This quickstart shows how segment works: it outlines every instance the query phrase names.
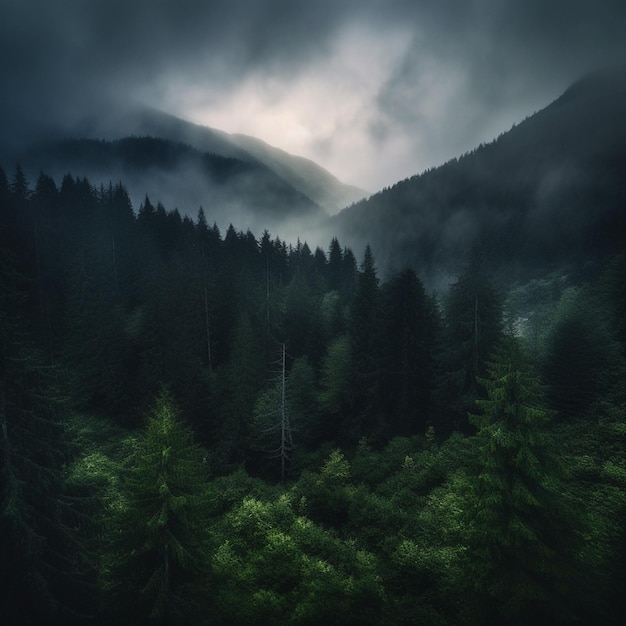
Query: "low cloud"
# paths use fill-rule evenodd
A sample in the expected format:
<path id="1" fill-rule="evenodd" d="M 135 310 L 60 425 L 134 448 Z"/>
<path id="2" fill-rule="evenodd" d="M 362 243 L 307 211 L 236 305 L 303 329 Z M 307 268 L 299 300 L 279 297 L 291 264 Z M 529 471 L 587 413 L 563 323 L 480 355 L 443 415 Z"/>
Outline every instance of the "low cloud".
<path id="1" fill-rule="evenodd" d="M 59 129 L 67 132 L 119 104 L 139 101 L 197 122 L 254 135 L 278 147 L 316 160 L 344 180 L 373 191 L 486 142 L 558 96 L 574 80 L 595 67 L 626 62 L 626 4 L 617 0 L 555 0 L 549 3 L 538 0 L 450 0 L 444 3 L 431 0 L 361 0 L 302 2 L 283 0 L 134 0 L 130 2 L 119 0 L 5 0 L 0 8 L 0 72 L 3 78 L 3 97 L 0 103 L 0 130 L 5 143 Z"/>

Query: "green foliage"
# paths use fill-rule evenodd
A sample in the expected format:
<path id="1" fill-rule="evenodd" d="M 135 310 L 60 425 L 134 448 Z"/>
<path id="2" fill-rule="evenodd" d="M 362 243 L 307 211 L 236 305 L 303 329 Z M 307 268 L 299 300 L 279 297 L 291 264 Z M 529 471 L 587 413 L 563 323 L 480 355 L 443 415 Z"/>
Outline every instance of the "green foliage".
<path id="1" fill-rule="evenodd" d="M 412 270 L 407 269 L 393 277 L 381 288 L 382 304 L 380 338 L 380 372 L 378 376 L 377 395 L 378 409 L 389 424 L 392 433 L 408 435 L 425 431 L 431 413 L 434 370 L 434 356 L 438 338 L 438 321 L 432 304 L 426 297 L 422 283 Z"/>
<path id="2" fill-rule="evenodd" d="M 352 489 L 350 477 L 350 465 L 348 461 L 340 450 L 334 448 L 318 472 L 303 472 L 295 488 L 299 501 L 305 503 L 305 512 L 314 521 L 330 528 L 339 529 L 348 521 Z"/>
<path id="3" fill-rule="evenodd" d="M 417 615 L 422 622 L 436 624 L 460 623 L 465 609 L 467 582 L 465 567 L 468 547 L 465 541 L 465 512 L 467 508 L 467 480 L 462 472 L 456 472 L 442 485 L 433 489 L 411 516 L 411 522 L 398 537 L 390 554 L 390 571 L 388 584 L 393 590 L 392 603 L 397 623 L 411 623 Z"/>
<path id="4" fill-rule="evenodd" d="M 310 446 L 316 441 L 320 427 L 320 411 L 316 381 L 315 370 L 306 356 L 295 360 L 291 368 L 288 380 L 288 388 L 292 419 L 296 430 L 298 442 Z"/>
<path id="5" fill-rule="evenodd" d="M 327 352 L 323 359 L 322 364 L 320 382 L 320 407 L 326 415 L 328 420 L 327 425 L 322 424 L 323 434 L 333 438 L 337 435 L 338 421 L 350 410 L 353 401 L 350 383 L 351 351 L 348 336 L 341 336 L 332 342 L 328 347 Z"/>
<path id="6" fill-rule="evenodd" d="M 264 367 L 260 339 L 254 328 L 249 315 L 243 312 L 237 323 L 228 362 L 223 370 L 222 389 L 224 396 L 223 410 L 217 432 L 219 443 L 218 453 L 224 465 L 243 462 L 250 445 L 250 435 L 256 399 L 262 387 L 264 374 Z"/>
<path id="7" fill-rule="evenodd" d="M 539 615 L 555 619 L 563 617 L 565 609 L 564 600 L 572 577 L 571 564 L 567 557 L 576 541 L 574 512 L 564 497 L 556 447 L 547 430 L 551 415 L 543 406 L 541 389 L 536 378 L 526 364 L 516 339 L 507 338 L 490 367 L 490 377 L 482 382 L 488 394 L 486 399 L 476 401 L 481 414 L 471 415 L 470 419 L 478 429 L 475 439 L 475 462 L 469 475 L 472 498 L 468 510 L 469 571 L 480 600 L 480 609 L 487 621 L 505 619 L 511 623 L 526 623 L 531 615 Z"/>
<path id="8" fill-rule="evenodd" d="M 365 430 L 372 427 L 374 415 L 376 386 L 379 369 L 378 345 L 376 339 L 379 328 L 379 281 L 372 252 L 368 244 L 358 275 L 355 292 L 351 307 L 351 315 L 348 330 L 351 363 L 350 382 L 352 394 L 352 413 L 344 428 L 344 435 L 350 443 L 356 443 Z"/>
<path id="9" fill-rule="evenodd" d="M 606 300 L 610 313 L 610 317 L 611 327 L 615 329 L 615 334 L 621 345 L 623 354 L 626 354 L 626 253 L 622 252 L 608 262 L 603 277 L 602 292 L 600 297 Z"/>
<path id="10" fill-rule="evenodd" d="M 75 612 L 93 612 L 91 584 L 95 573 L 84 560 L 77 530 L 80 525 L 86 523 L 86 508 L 83 499 L 69 499 L 63 480 L 63 466 L 72 459 L 66 429 L 66 417 L 70 410 L 60 369 L 47 364 L 41 353 L 30 341 L 24 306 L 27 302 L 24 277 L 17 271 L 13 256 L 0 247 L 0 555 L 0 602 L 5 623 L 63 623 Z"/>
<path id="11" fill-rule="evenodd" d="M 548 337 L 548 343 L 542 369 L 548 388 L 548 400 L 561 418 L 572 419 L 584 415 L 595 400 L 608 392 L 624 369 L 624 363 L 620 348 L 612 333 L 607 312 L 603 305 L 589 289 L 570 289 L 564 293 L 552 328 Z"/>
<path id="12" fill-rule="evenodd" d="M 507 327 L 511 328 L 515 335 L 519 337 L 522 344 L 535 364 L 545 355 L 547 337 L 554 320 L 562 295 L 569 282 L 568 276 L 561 271 L 515 286 L 509 290 L 504 306 Z"/>
<path id="13" fill-rule="evenodd" d="M 563 270 L 521 285 L 508 298 L 510 323 L 546 377 L 548 398 L 566 419 L 554 425 L 540 386 L 514 343 L 494 354 L 502 333 L 500 297 L 486 277 L 493 254 L 488 244 L 438 307 L 411 269 L 380 281 L 369 247 L 358 273 L 353 253 L 333 239 L 327 256 L 300 243 L 293 247 L 265 232 L 260 240 L 231 226 L 223 239 L 208 210 L 195 222 L 146 198 L 136 218 L 123 185 L 93 188 L 87 180 L 65 176 L 59 190 L 52 179 L 41 174 L 33 194 L 22 172 L 9 183 L 0 171 L 0 241 L 12 252 L 0 252 L 0 526 L 3 619 L 35 623 L 80 622 L 83 616 L 109 623 L 271 624 L 276 623 L 478 624 L 541 621 L 621 623 L 622 591 L 626 580 L 624 412 L 623 258 L 617 258 L 594 285 L 563 290 L 578 279 Z M 277 446 L 259 436 L 277 420 L 261 423 L 282 401 L 282 391 L 267 381 L 276 339 L 287 340 L 286 391 L 295 452 L 287 479 L 278 485 L 264 455 Z M 144 434 L 129 431 L 150 396 L 165 384 L 171 389 L 150 410 Z M 64 390 L 84 411 L 73 416 Z M 193 443 L 192 430 L 208 448 L 206 452 Z M 151 142 L 138 142 L 142 161 Z M 469 426 L 466 409 L 477 400 Z"/>
<path id="14" fill-rule="evenodd" d="M 198 583 L 206 563 L 207 537 L 207 505 L 205 497 L 207 479 L 206 464 L 201 449 L 193 443 L 191 433 L 179 420 L 176 407 L 168 394 L 163 392 L 156 398 L 154 407 L 147 420 L 146 433 L 133 464 L 123 483 L 123 504 L 110 521 L 110 550 L 105 561 L 105 572 L 112 608 L 120 613 L 120 618 L 142 623 L 148 620 L 160 623 L 186 623 L 195 609 L 196 599 L 190 589 Z"/>
<path id="15" fill-rule="evenodd" d="M 448 421 L 447 428 L 459 430 L 467 430 L 466 415 L 475 400 L 482 395 L 479 378 L 486 376 L 486 365 L 502 335 L 502 309 L 500 299 L 481 267 L 472 267 L 451 287 L 446 303 L 443 329 L 442 374 L 439 391 L 440 401 Z"/>
<path id="16" fill-rule="evenodd" d="M 221 530 L 223 538 L 213 557 L 213 573 L 220 582 L 216 603 L 223 620 L 216 623 L 241 624 L 379 624 L 384 597 L 373 555 L 358 549 L 352 543 L 339 540 L 335 536 L 294 511 L 294 504 L 287 494 L 272 502 L 264 502 L 250 497 L 244 498 L 242 504 L 225 517 Z"/>

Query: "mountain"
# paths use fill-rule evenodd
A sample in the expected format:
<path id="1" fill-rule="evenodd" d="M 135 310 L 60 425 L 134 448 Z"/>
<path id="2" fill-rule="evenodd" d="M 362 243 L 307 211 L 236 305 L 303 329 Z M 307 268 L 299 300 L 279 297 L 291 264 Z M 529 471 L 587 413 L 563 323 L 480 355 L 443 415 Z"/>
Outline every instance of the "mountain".
<path id="1" fill-rule="evenodd" d="M 32 179 L 40 170 L 60 181 L 67 171 L 78 178 L 86 177 L 94 185 L 120 181 L 125 185 L 136 209 L 148 194 L 154 202 L 161 201 L 168 209 L 179 208 L 182 213 L 195 217 L 200 206 L 204 208 L 208 219 L 224 228 L 231 222 L 241 229 L 248 228 L 258 233 L 267 228 L 274 232 L 288 232 L 293 222 L 297 222 L 302 227 L 316 226 L 327 215 L 319 206 L 259 161 L 219 155 L 198 150 L 186 144 L 161 138 L 147 137 L 129 137 L 113 141 L 84 139 L 49 141 L 32 147 L 21 156 L 21 164 Z"/>
<path id="2" fill-rule="evenodd" d="M 446 164 L 400 182 L 345 210 L 333 218 L 331 229 L 348 245 L 360 250 L 369 241 L 380 265 L 389 271 L 407 264 L 416 268 L 430 286 L 443 286 L 462 270 L 471 251 L 479 251 L 484 260 L 502 276 L 518 277 L 579 262 L 598 260 L 626 245 L 626 115 L 626 68 L 594 73 L 578 81 L 554 102 L 490 143 Z"/>
<path id="3" fill-rule="evenodd" d="M 62 127 L 47 129 L 44 139 L 30 142 L 25 146 L 0 149 L 0 160 L 5 166 L 19 162 L 33 183 L 42 170 L 59 181 L 69 171 L 76 177 L 85 177 L 96 186 L 122 180 L 137 210 L 146 194 L 154 201 L 160 201 L 168 208 L 177 207 L 183 213 L 194 217 L 202 205 L 209 219 L 224 228 L 231 222 L 237 227 L 259 233 L 265 229 L 284 238 L 304 238 L 307 233 L 316 232 L 324 218 L 367 195 L 365 191 L 342 183 L 330 173 L 310 160 L 289 154 L 253 137 L 232 134 L 191 123 L 149 107 L 112 105 L 102 108 L 97 115 L 86 115 Z"/>
<path id="4" fill-rule="evenodd" d="M 230 134 L 220 130 L 192 123 L 150 107 L 112 105 L 106 114 L 101 112 L 97 116 L 85 117 L 71 129 L 72 136 L 114 140 L 130 136 L 154 137 L 186 144 L 202 152 L 224 157 L 235 158 L 246 163 L 263 165 L 296 190 L 305 195 L 331 215 L 348 205 L 369 195 L 366 191 L 341 182 L 329 172 L 310 160 L 289 154 L 253 137 L 240 134 Z M 67 129 L 62 137 L 67 137 Z"/>
<path id="5" fill-rule="evenodd" d="M 326 170 L 311 160 L 289 154 L 258 139 L 245 135 L 235 134 L 230 136 L 231 140 L 238 146 L 257 159 L 321 206 L 330 214 L 335 214 L 345 207 L 369 195 L 369 193 L 359 188 L 342 183 Z"/>
<path id="6" fill-rule="evenodd" d="M 145 196 L 194 217 L 202 204 L 209 221 L 259 233 L 264 229 L 292 242 L 298 237 L 313 245 L 336 236 L 359 255 L 369 242 L 383 273 L 408 265 L 414 267 L 430 288 L 444 288 L 463 270 L 472 252 L 507 282 L 546 271 L 595 262 L 626 246 L 626 67 L 593 73 L 573 84 L 561 97 L 489 144 L 357 202 L 366 192 L 344 185 L 313 162 L 288 154 L 254 138 L 200 126 L 147 107 L 108 107 L 108 113 L 84 119 L 72 127 L 73 136 L 99 139 L 67 139 L 67 129 L 11 160 L 0 154 L 3 164 L 20 161 L 32 179 L 42 170 L 58 179 L 70 170 L 74 176 L 86 176 L 94 184 L 122 181 L 127 187 L 136 209 Z"/>

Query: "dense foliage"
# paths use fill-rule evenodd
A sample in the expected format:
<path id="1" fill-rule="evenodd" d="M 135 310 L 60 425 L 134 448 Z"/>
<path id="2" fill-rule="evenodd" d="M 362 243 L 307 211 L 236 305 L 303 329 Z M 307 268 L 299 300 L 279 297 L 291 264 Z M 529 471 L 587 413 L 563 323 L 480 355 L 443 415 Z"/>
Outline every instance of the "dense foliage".
<path id="1" fill-rule="evenodd" d="M 446 294 L 429 296 L 413 268 L 382 278 L 369 245 L 361 260 L 334 238 L 326 251 L 229 228 L 223 236 L 201 208 L 195 221 L 146 198 L 135 213 L 122 183 L 96 189 L 86 180 L 65 176 L 60 185 L 43 173 L 32 189 L 19 166 L 8 180 L 0 169 L 0 535 L 3 623 L 266 624 L 379 624 L 622 623 L 626 549 L 622 520 L 626 506 L 626 397 L 622 389 L 625 353 L 623 256 L 616 256 L 585 285 L 558 272 L 498 291 L 491 281 L 488 260 L 479 250 Z"/>

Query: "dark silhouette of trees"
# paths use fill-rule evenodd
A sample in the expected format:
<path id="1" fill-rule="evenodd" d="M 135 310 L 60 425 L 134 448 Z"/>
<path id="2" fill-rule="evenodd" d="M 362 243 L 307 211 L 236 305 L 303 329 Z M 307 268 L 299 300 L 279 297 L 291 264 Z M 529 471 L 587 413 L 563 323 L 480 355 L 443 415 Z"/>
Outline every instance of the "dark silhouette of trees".
<path id="1" fill-rule="evenodd" d="M 0 533 L 3 614 L 12 623 L 149 623 L 240 623 L 251 618 L 268 623 L 477 623 L 526 622 L 545 617 L 568 625 L 601 616 L 603 623 L 620 623 L 625 473 L 623 413 L 623 258 L 617 257 L 595 285 L 561 291 L 593 271 L 521 285 L 516 297 L 541 313 L 542 333 L 534 343 L 523 320 L 505 319 L 522 340 L 503 339 L 502 301 L 491 280 L 493 252 L 489 238 L 447 294 L 429 298 L 422 283 L 423 267 L 380 276 L 368 246 L 359 269 L 352 251 L 333 238 L 327 253 L 300 240 L 293 246 L 266 231 L 259 237 L 230 225 L 223 238 L 210 210 L 198 209 L 196 221 L 145 196 L 136 213 L 121 182 L 95 188 L 86 180 L 67 174 L 59 184 L 42 172 L 33 191 L 19 170 L 9 181 L 0 174 Z M 519 347 L 531 345 L 546 387 L 545 394 Z M 279 381 L 272 379 L 272 363 L 278 346 L 285 346 Z M 548 405 L 566 419 L 553 420 Z M 136 430 L 146 414 L 145 432 Z"/>
<path id="2" fill-rule="evenodd" d="M 421 282 L 413 270 L 406 269 L 390 279 L 381 289 L 381 326 L 379 334 L 380 366 L 381 370 L 377 389 L 379 410 L 390 426 L 390 431 L 397 434 L 408 435 L 425 431 L 432 414 L 432 397 L 434 382 L 435 355 L 438 339 L 438 327 L 436 314 L 433 304 L 427 297 Z"/>
<path id="3" fill-rule="evenodd" d="M 443 360 L 443 374 L 440 384 L 440 401 L 444 407 L 445 421 L 444 428 L 467 430 L 466 415 L 476 399 L 482 394 L 479 378 L 484 378 L 487 372 L 486 365 L 502 335 L 502 307 L 500 299 L 484 271 L 474 265 L 451 286 L 447 299 L 443 323 L 443 342 L 441 355 Z"/>
<path id="4" fill-rule="evenodd" d="M 377 337 L 379 330 L 379 281 L 372 252 L 368 244 L 366 248 L 358 276 L 354 297 L 352 302 L 348 336 L 349 338 L 351 365 L 352 413 L 351 423 L 346 425 L 346 436 L 348 441 L 357 441 L 364 431 L 372 427 L 374 418 L 375 400 L 375 392 L 380 371 L 379 347 Z"/>

